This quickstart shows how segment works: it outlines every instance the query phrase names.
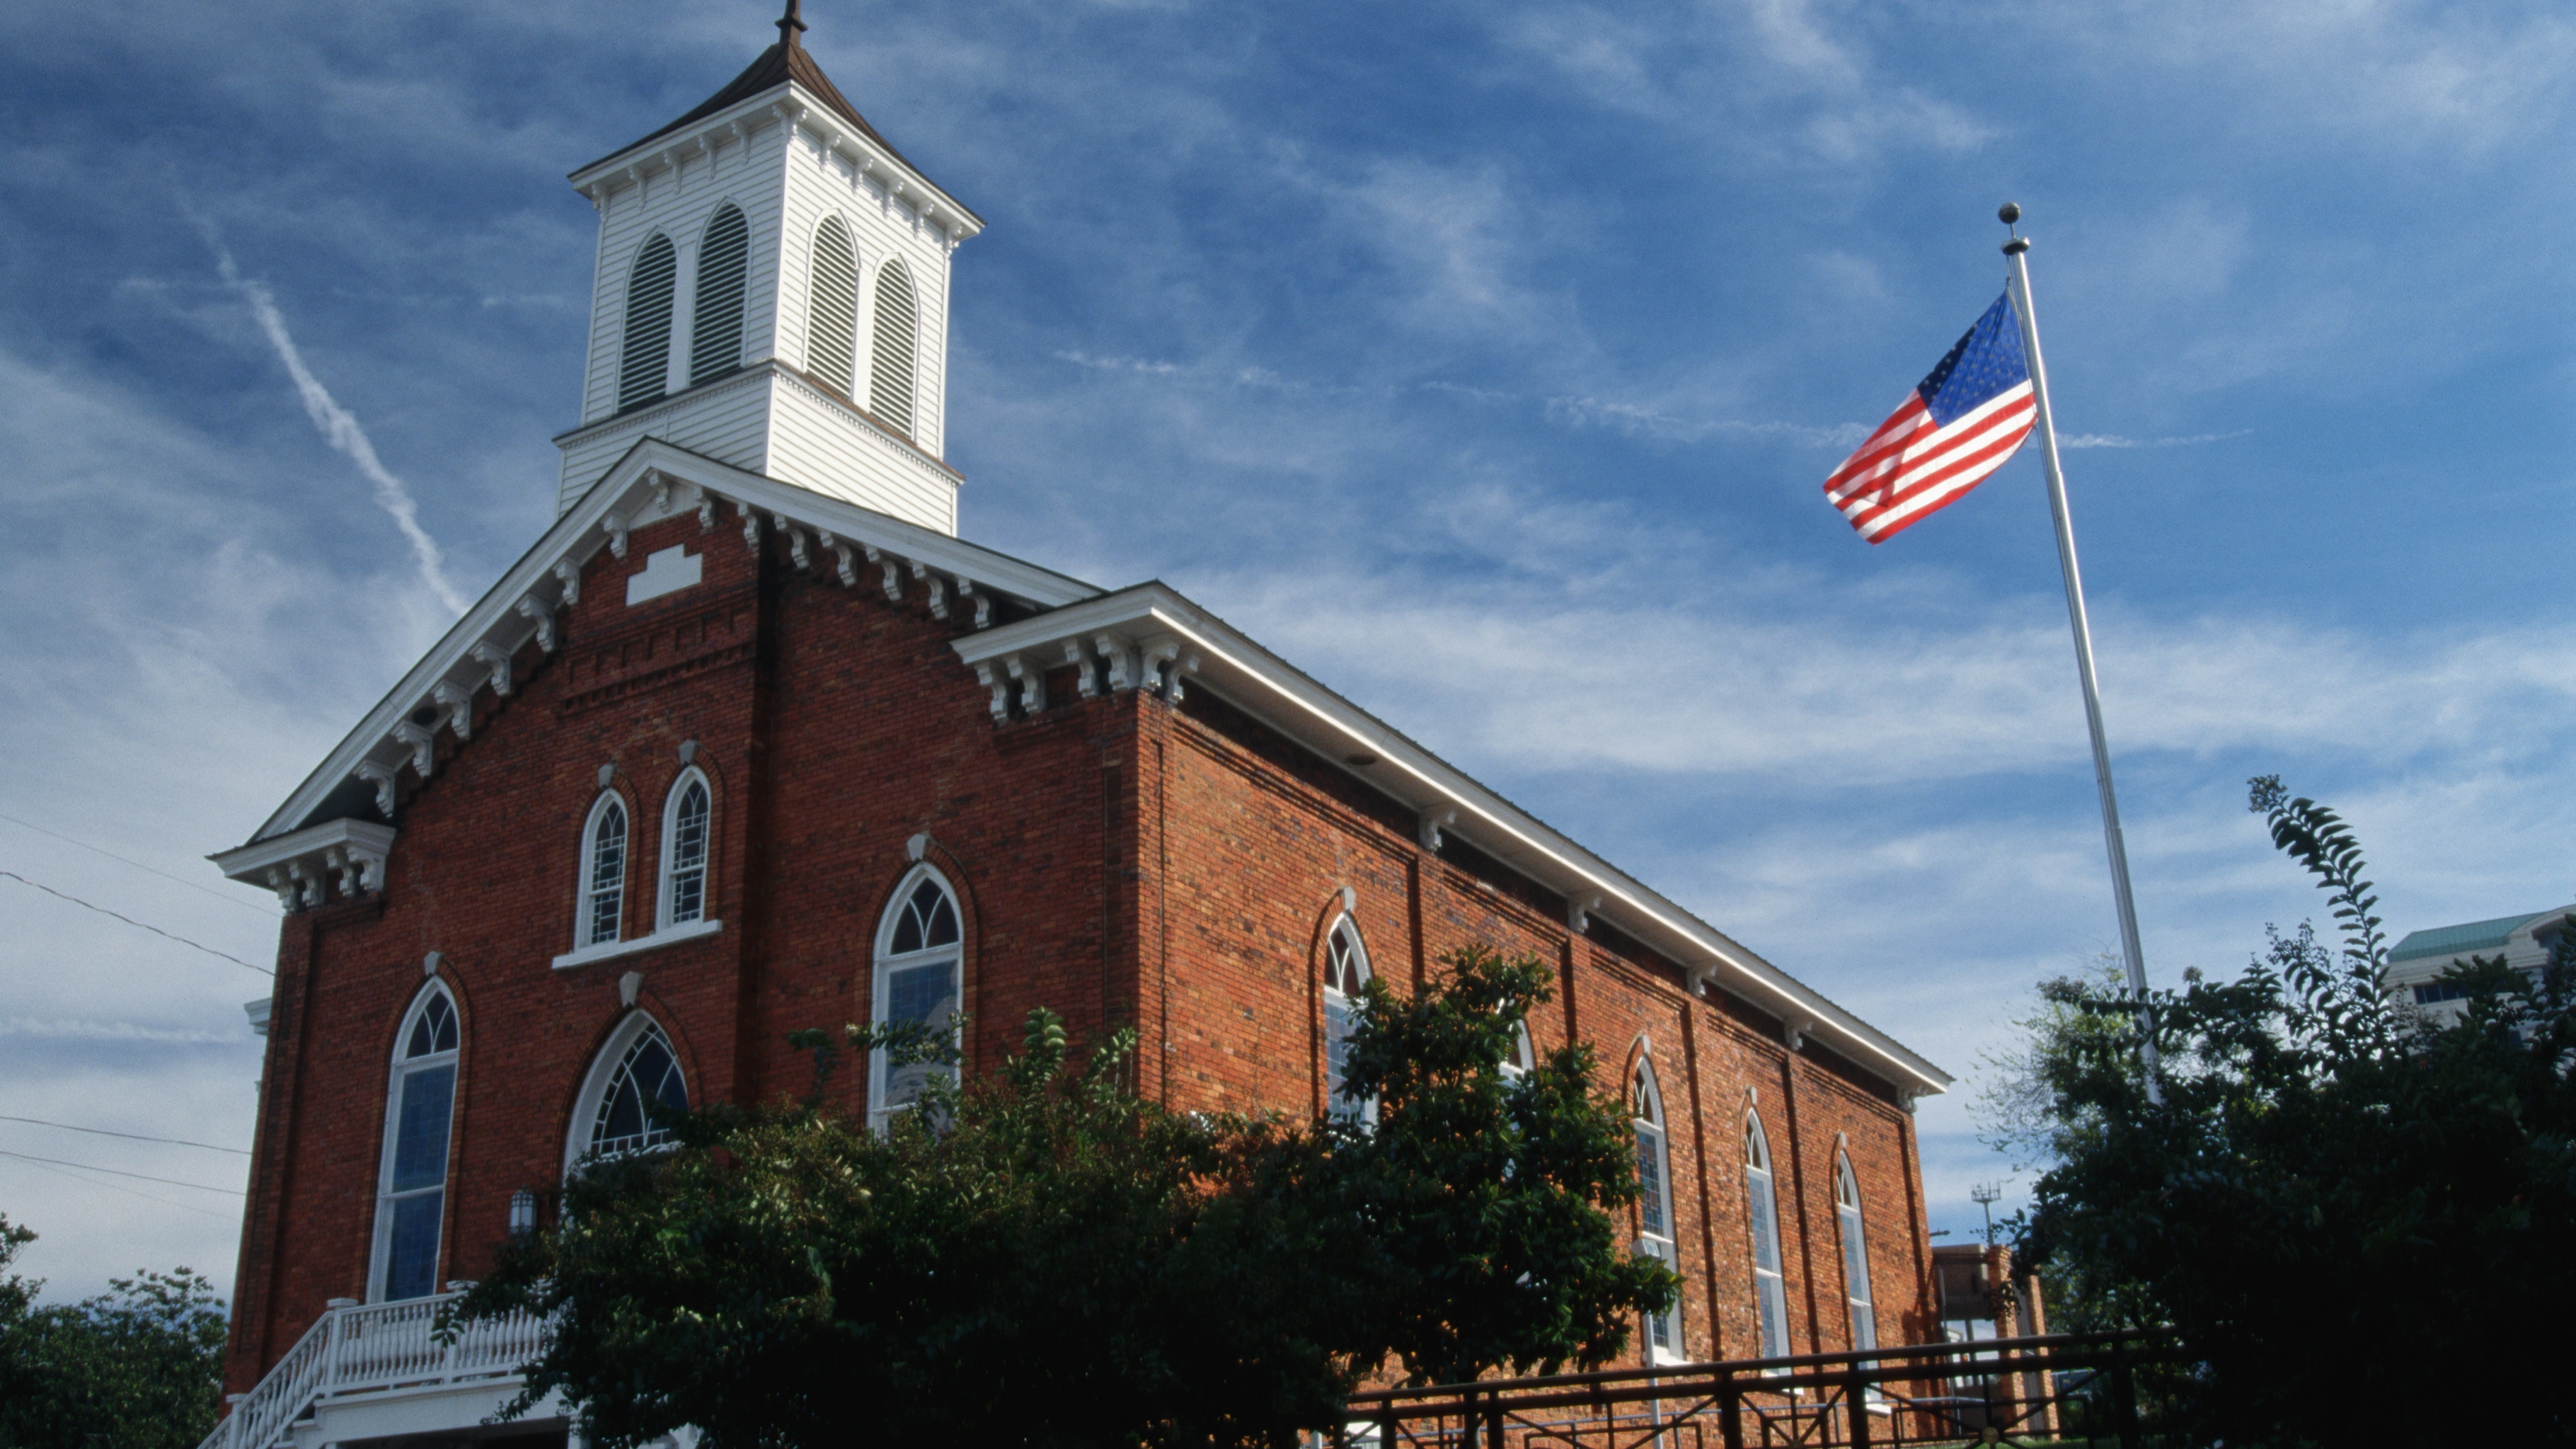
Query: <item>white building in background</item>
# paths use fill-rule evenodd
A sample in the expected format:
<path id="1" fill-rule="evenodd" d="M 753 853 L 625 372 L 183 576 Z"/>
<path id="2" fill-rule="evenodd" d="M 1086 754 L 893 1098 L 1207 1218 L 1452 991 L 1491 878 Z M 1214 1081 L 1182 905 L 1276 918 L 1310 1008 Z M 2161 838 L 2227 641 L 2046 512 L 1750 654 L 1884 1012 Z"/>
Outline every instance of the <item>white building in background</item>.
<path id="1" fill-rule="evenodd" d="M 2507 966 L 2535 977 L 2548 962 L 2562 930 L 2576 913 L 2576 903 L 2543 911 L 2413 931 L 2399 941 L 2389 952 L 2382 982 L 2391 997 L 2400 1004 L 2422 1008 L 2437 1022 L 2445 1025 L 2461 1016 L 2464 990 L 2440 978 L 2455 965 L 2465 966 L 2472 958 L 2502 958 Z"/>

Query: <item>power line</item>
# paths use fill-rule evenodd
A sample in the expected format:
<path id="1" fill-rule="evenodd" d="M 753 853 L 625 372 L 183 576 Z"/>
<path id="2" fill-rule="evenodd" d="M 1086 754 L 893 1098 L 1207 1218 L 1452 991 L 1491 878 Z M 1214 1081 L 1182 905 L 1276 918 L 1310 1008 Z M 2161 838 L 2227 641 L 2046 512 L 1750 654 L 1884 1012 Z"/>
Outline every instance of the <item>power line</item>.
<path id="1" fill-rule="evenodd" d="M 134 1189 L 116 1183 L 100 1181 L 39 1163 L 31 1162 L 38 1170 L 85 1185 L 109 1189 L 147 1200 L 227 1221 L 234 1220 L 231 1215 Z"/>
<path id="2" fill-rule="evenodd" d="M 259 906 L 97 846 L 73 838 L 5 813 L 0 813 L 0 819 L 155 875 L 273 920 L 272 913 Z"/>
<path id="3" fill-rule="evenodd" d="M 0 1156 L 41 1164 L 47 1164 L 197 1190 L 222 1193 L 237 1196 L 247 1196 L 244 1190 L 211 1186 L 54 1159 L 0 1149 Z"/>
<path id="4" fill-rule="evenodd" d="M 98 1135 L 173 1145 L 183 1145 L 248 1156 L 248 1150 L 190 1141 L 86 1127 L 4 1114 L 0 1114 L 0 1121 L 18 1122 Z"/>
<path id="5" fill-rule="evenodd" d="M 261 967 L 230 954 L 160 929 L 107 908 L 51 888 L 11 871 L 0 870 L 0 875 L 66 901 L 104 915 L 265 975 L 275 975 L 270 968 Z"/>

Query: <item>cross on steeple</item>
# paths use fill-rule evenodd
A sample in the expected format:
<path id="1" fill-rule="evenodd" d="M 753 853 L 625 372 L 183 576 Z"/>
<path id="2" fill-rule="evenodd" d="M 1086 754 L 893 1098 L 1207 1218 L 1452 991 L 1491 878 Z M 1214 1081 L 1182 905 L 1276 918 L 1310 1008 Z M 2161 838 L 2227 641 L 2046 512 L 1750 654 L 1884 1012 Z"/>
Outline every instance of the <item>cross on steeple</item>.
<path id="1" fill-rule="evenodd" d="M 781 44 L 785 49 L 794 50 L 799 48 L 798 33 L 809 28 L 801 18 L 801 0 L 787 0 L 783 17 L 775 23 L 782 36 Z"/>

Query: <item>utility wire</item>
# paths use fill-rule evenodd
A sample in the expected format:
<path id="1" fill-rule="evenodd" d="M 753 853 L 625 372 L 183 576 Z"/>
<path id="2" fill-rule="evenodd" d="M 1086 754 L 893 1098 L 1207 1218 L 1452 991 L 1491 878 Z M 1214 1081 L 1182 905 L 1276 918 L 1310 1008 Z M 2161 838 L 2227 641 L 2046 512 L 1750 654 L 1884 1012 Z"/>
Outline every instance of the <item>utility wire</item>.
<path id="1" fill-rule="evenodd" d="M 0 811 L 0 819 L 49 837 L 147 872 L 262 916 L 273 919 L 273 913 L 259 906 L 97 846 L 67 836 Z"/>
<path id="2" fill-rule="evenodd" d="M 158 1203 L 228 1221 L 234 1220 L 231 1215 L 192 1204 L 169 1199 L 118 1184 L 81 1176 L 53 1167 L 31 1162 L 38 1170 L 88 1186 L 104 1188 Z"/>
<path id="3" fill-rule="evenodd" d="M 172 1145 L 184 1145 L 246 1156 L 250 1155 L 248 1150 L 178 1139 L 120 1132 L 10 1115 L 0 1114 L 0 1121 L 17 1122 L 85 1133 Z"/>
<path id="4" fill-rule="evenodd" d="M 58 898 L 203 952 L 216 956 L 264 975 L 275 975 L 270 968 L 261 967 L 230 954 L 174 934 L 34 881 L 12 871 L 0 870 L 0 875 Z"/>
<path id="5" fill-rule="evenodd" d="M 174 1186 L 237 1196 L 247 1196 L 244 1190 L 211 1186 L 38 1156 L 0 1149 L 0 1156 L 41 1164 L 47 1164 Z"/>

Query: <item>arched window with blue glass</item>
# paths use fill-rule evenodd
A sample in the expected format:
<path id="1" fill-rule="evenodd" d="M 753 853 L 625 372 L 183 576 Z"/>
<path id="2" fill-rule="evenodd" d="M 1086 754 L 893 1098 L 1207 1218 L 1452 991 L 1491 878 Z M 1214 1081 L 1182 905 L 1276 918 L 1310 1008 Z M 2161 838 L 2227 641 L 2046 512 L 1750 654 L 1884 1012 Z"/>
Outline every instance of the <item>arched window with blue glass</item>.
<path id="1" fill-rule="evenodd" d="M 673 1136 L 666 1120 L 656 1120 L 655 1104 L 671 1112 L 687 1111 L 690 1102 L 684 1071 L 670 1037 L 650 1014 L 638 1010 L 621 1022 L 596 1057 L 576 1106 L 567 1157 L 567 1168 L 590 1156 L 613 1156 L 653 1150 L 669 1142 Z"/>
<path id="2" fill-rule="evenodd" d="M 1639 1255 L 1655 1259 L 1677 1275 L 1680 1270 L 1665 1112 L 1649 1057 L 1641 1053 L 1632 1076 L 1630 1097 L 1639 1195 L 1638 1202 Z M 1646 1315 L 1643 1327 L 1649 1363 L 1678 1362 L 1685 1358 L 1678 1301 L 1671 1309 Z"/>
<path id="3" fill-rule="evenodd" d="M 382 1302 L 426 1297 L 437 1292 L 461 1029 L 455 1003 L 444 985 L 432 982 L 414 1000 L 398 1030 L 389 1092 L 370 1277 L 370 1300 Z"/>
<path id="4" fill-rule="evenodd" d="M 951 1046 L 962 1001 L 962 921 L 954 890 L 936 869 L 926 864 L 916 867 L 900 885 L 880 924 L 874 958 L 872 1020 L 885 1024 L 917 1024 L 935 1033 L 948 1032 Z M 899 1061 L 883 1048 L 871 1054 L 870 1115 L 881 1126 L 892 1114 L 910 1108 L 936 1077 L 955 1081 L 955 1064 L 938 1060 Z"/>

